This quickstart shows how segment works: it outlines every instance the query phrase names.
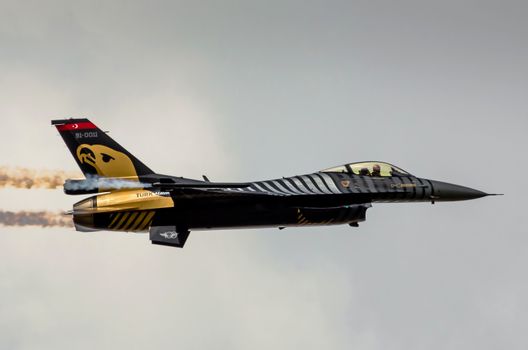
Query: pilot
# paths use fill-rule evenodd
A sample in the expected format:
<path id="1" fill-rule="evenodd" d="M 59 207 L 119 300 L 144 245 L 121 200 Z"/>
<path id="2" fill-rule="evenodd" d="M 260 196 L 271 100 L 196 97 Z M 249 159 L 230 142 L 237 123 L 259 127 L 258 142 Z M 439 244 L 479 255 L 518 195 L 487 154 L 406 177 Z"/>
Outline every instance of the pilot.
<path id="1" fill-rule="evenodd" d="M 364 167 L 365 168 L 361 168 L 359 174 L 360 175 L 366 176 L 370 176 L 371 175 L 368 168 Z"/>
<path id="2" fill-rule="evenodd" d="M 381 168 L 379 164 L 375 164 L 374 163 L 373 168 L 371 175 L 372 176 L 380 177 L 381 175 Z"/>

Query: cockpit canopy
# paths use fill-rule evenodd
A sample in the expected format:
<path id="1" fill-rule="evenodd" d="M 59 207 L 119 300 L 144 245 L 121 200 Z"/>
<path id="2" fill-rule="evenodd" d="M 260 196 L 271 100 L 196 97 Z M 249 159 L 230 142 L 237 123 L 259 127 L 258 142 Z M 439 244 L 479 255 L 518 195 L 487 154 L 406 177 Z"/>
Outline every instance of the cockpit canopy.
<path id="1" fill-rule="evenodd" d="M 381 162 L 372 161 L 370 162 L 364 162 L 352 163 L 323 170 L 320 172 L 333 173 L 346 173 L 358 175 L 379 177 L 383 177 L 402 176 L 409 175 L 409 173 L 393 165 L 387 163 Z"/>

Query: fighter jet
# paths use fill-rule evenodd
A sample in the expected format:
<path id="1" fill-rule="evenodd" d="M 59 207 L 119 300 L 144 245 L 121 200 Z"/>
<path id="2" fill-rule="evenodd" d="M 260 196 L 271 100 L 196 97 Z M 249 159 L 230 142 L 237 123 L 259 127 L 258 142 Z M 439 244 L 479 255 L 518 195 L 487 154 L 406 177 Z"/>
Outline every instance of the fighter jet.
<path id="1" fill-rule="evenodd" d="M 206 176 L 201 180 L 157 174 L 87 119 L 52 120 L 84 175 L 85 179 L 67 179 L 64 185 L 65 194 L 96 194 L 74 204 L 71 213 L 76 231 L 100 231 L 149 232 L 151 243 L 183 248 L 191 230 L 276 227 L 280 229 L 311 225 L 338 225 L 345 224 L 355 227 L 366 218 L 366 211 L 373 203 L 388 202 L 432 202 L 469 200 L 491 195 L 468 187 L 417 177 L 392 164 L 379 161 L 366 161 L 346 164 L 307 174 L 262 181 L 237 183 L 211 182 Z"/>

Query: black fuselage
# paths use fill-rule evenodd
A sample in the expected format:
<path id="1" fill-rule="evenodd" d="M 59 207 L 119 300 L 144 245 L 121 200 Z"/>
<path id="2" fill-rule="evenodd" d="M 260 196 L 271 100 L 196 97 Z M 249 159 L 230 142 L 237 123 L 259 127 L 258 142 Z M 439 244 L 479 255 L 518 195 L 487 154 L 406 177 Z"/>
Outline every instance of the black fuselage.
<path id="1" fill-rule="evenodd" d="M 162 209 L 152 225 L 181 225 L 191 230 L 216 229 L 251 227 L 282 227 L 312 225 L 353 224 L 364 220 L 366 211 L 373 202 L 431 202 L 445 200 L 468 199 L 439 197 L 438 192 L 444 189 L 447 184 L 411 176 L 377 177 L 343 173 L 314 173 L 305 175 L 250 183 L 249 187 L 241 189 L 227 189 L 219 193 L 213 190 L 206 194 L 202 191 L 198 197 L 183 191 L 174 190 L 170 193 L 174 201 L 174 208 Z M 466 188 L 450 184 L 460 190 Z"/>

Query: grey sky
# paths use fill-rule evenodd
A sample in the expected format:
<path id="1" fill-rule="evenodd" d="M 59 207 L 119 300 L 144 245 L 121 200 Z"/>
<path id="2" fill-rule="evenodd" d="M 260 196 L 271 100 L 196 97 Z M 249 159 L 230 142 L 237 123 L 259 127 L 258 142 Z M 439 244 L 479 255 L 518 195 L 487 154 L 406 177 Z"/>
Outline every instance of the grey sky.
<path id="1" fill-rule="evenodd" d="M 0 347 L 12 349 L 128 348 L 315 349 L 525 349 L 528 345 L 527 231 L 525 221 L 524 154 L 527 148 L 528 7 L 523 1 L 263 1 L 123 1 L 101 2 L 0 0 L 0 107 L 4 136 L 0 140 L 0 164 L 75 170 L 75 163 L 48 120 L 56 117 L 87 116 L 156 171 L 195 178 L 204 173 L 219 181 L 253 180 L 304 173 L 347 162 L 372 159 L 389 161 L 419 176 L 448 181 L 506 195 L 463 203 L 375 205 L 359 229 L 346 227 L 193 232 L 184 250 L 150 246 L 146 236 L 104 232 L 85 235 L 64 229 L 0 228 Z M 55 191 L 0 190 L 1 209 L 68 209 L 76 199 Z"/>

